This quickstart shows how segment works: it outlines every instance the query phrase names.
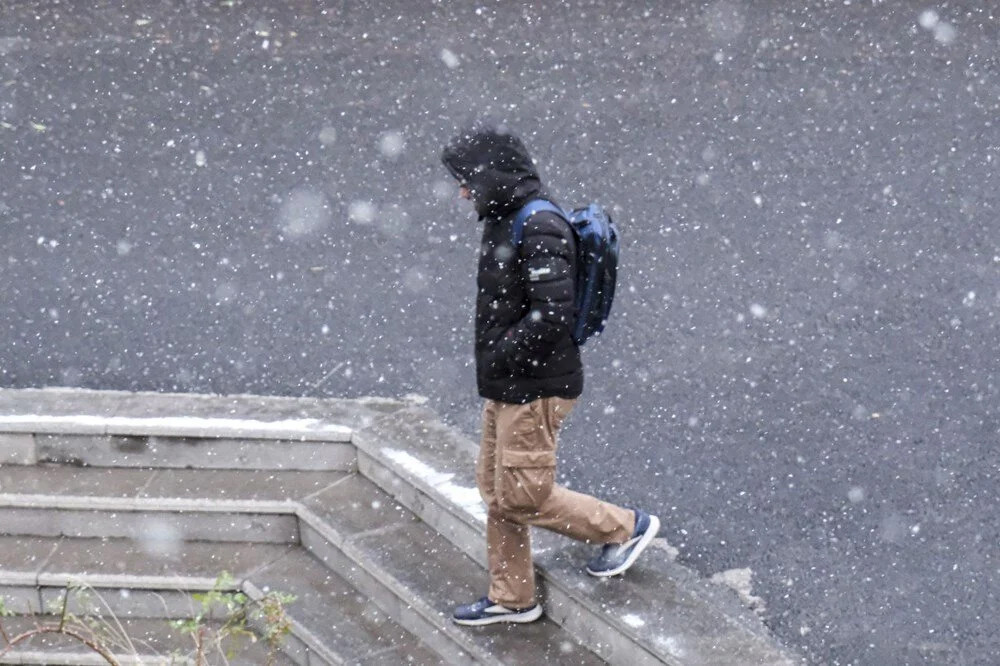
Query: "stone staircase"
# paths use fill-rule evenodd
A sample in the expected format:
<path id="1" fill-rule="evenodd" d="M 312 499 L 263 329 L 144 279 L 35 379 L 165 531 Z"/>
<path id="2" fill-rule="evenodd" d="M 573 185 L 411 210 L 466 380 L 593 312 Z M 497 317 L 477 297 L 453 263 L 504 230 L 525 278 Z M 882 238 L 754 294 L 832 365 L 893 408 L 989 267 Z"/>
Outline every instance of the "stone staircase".
<path id="1" fill-rule="evenodd" d="M 793 664 L 798 659 L 776 643 L 756 617 L 741 607 L 735 595 L 671 561 L 664 547 L 648 554 L 624 577 L 602 581 L 582 574 L 581 564 L 593 549 L 537 530 L 534 547 L 546 617 L 530 625 L 463 628 L 449 621 L 453 605 L 481 596 L 486 586 L 483 507 L 473 481 L 474 444 L 413 402 L 374 399 L 322 400 L 234 396 L 230 397 L 46 389 L 0 391 L 0 595 L 19 616 L 4 622 L 9 627 L 25 626 L 51 610 L 70 583 L 88 585 L 137 641 L 120 663 L 171 663 L 171 654 L 190 653 L 190 639 L 170 627 L 166 620 L 192 615 L 192 593 L 211 589 L 222 571 L 232 573 L 233 587 L 256 599 L 271 589 L 296 595 L 288 610 L 293 624 L 279 663 L 310 664 L 475 663 L 510 664 Z M 0 663 L 75 664 L 106 663 L 52 637 L 8 652 Z M 235 663 L 265 663 L 265 650 L 260 643 L 246 645 Z"/>

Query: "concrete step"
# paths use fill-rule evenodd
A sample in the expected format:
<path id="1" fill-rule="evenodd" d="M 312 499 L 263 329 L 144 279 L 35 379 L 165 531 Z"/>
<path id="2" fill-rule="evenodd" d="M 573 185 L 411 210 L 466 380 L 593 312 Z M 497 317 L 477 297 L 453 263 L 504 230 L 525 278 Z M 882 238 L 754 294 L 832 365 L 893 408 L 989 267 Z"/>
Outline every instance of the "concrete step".
<path id="1" fill-rule="evenodd" d="M 35 491 L 0 466 L 0 505 L 14 529 L 33 534 L 31 524 L 58 521 L 32 502 L 45 503 L 58 514 L 94 510 L 94 529 L 67 533 L 142 536 L 127 525 L 170 515 L 174 531 L 236 541 L 243 530 L 255 541 L 301 545 L 344 576 L 381 608 L 449 660 L 519 661 L 518 651 L 500 641 L 480 640 L 487 632 L 458 630 L 441 613 L 453 604 L 480 596 L 485 586 L 485 513 L 472 476 L 476 445 L 413 401 L 284 399 L 247 396 L 177 396 L 70 390 L 0 391 L 0 461 L 34 463 L 45 458 L 112 465 L 144 465 L 161 469 L 98 470 L 109 483 L 71 471 L 36 480 Z M 734 592 L 706 581 L 672 560 L 670 547 L 661 539 L 624 578 L 597 581 L 581 572 L 593 549 L 541 531 L 534 531 L 534 547 L 547 619 L 564 627 L 566 639 L 558 638 L 559 652 L 588 649 L 612 663 L 656 664 L 792 664 L 800 660 L 776 643 L 762 621 L 742 606 Z M 174 437 L 179 431 L 199 441 L 189 446 L 194 451 L 206 440 L 253 438 L 253 456 L 237 451 L 181 457 L 160 454 L 155 437 Z M 417 540 L 425 550 L 447 552 L 451 566 L 410 564 L 425 577 L 411 581 L 404 556 L 387 547 L 374 551 L 380 530 L 387 539 Z M 262 491 L 250 497 L 239 481 L 217 481 L 217 472 L 173 469 L 179 463 L 196 468 L 258 466 L 279 475 L 276 480 L 258 479 L 250 487 L 285 488 L 285 492 Z M 459 568 L 473 572 L 455 597 L 420 587 L 427 580 L 446 580 Z M 46 453 L 48 437 L 97 437 L 89 442 L 71 442 L 65 456 Z M 148 438 L 136 451 L 117 450 L 113 437 Z M 293 468 L 341 477 L 284 477 Z M 177 416 L 195 417 L 201 420 L 177 431 Z M 541 637 L 540 649 L 556 658 L 550 638 Z M 310 453 L 286 448 L 289 442 L 317 447 Z M 325 446 L 336 447 L 335 464 L 323 458 Z M 60 487 L 61 498 L 45 497 L 46 488 Z M 170 452 L 183 450 L 186 444 L 177 440 Z M 127 512 L 147 514 L 129 522 Z M 309 492 L 290 492 L 300 482 Z M 79 526 L 81 514 L 76 513 L 69 522 Z M 385 512 L 391 505 L 399 520 Z M 58 523 L 56 534 L 70 526 Z"/>
<path id="2" fill-rule="evenodd" d="M 4 513 L 3 533 L 46 536 L 118 537 L 149 541 L 166 539 L 254 541 L 264 543 L 298 543 L 296 501 L 345 479 L 348 473 L 333 471 L 320 472 L 275 470 L 267 471 L 153 468 L 78 467 L 48 463 L 30 465 L 0 465 L 0 508 Z M 260 446 L 281 446 L 264 440 Z"/>
<path id="3" fill-rule="evenodd" d="M 201 559 L 196 543 L 212 540 L 211 548 L 239 549 L 249 540 L 263 549 L 302 546 L 322 561 L 328 570 L 344 577 L 371 607 L 376 607 L 451 663 L 534 664 L 540 653 L 553 663 L 595 664 L 601 661 L 555 623 L 547 619 L 517 633 L 506 629 L 471 631 L 452 624 L 448 613 L 455 605 L 481 597 L 486 578 L 481 566 L 420 522 L 416 516 L 363 476 L 336 472 L 249 472 L 238 470 L 206 470 L 72 468 L 50 464 L 0 467 L 0 507 L 0 531 L 36 537 L 72 536 L 81 544 L 85 536 L 110 535 L 125 539 L 88 541 L 99 563 L 116 562 L 114 575 L 129 575 L 133 588 L 150 584 L 147 564 L 116 552 L 124 544 L 135 544 L 146 552 L 187 553 Z M 320 574 L 304 566 L 295 566 L 294 590 L 320 590 Z M 36 576 L 54 590 L 70 578 L 43 571 Z M 249 581 L 256 587 L 271 585 L 268 578 L 258 581 L 255 575 L 280 576 L 280 571 L 262 567 Z M 83 567 L 93 585 L 109 574 Z M 414 653 L 411 648 L 393 648 L 380 657 L 389 660 L 395 652 Z M 274 526 L 276 521 L 293 521 L 292 525 Z M 321 630 L 314 635 L 321 644 L 325 637 Z M 67 568 L 79 575 L 81 566 Z"/>
<path id="4" fill-rule="evenodd" d="M 348 476 L 345 472 L 321 472 L 181 469 L 78 467 L 40 462 L 34 466 L 0 465 L 0 493 L 8 495 L 32 495 L 134 498 L 191 498 L 234 501 L 245 500 L 276 503 L 300 499 L 329 487 Z"/>
<path id="5" fill-rule="evenodd" d="M 596 549 L 537 530 L 533 547 L 541 580 L 544 584 L 547 614 L 601 656 L 614 663 L 645 664 L 666 663 L 690 665 L 731 663 L 748 664 L 792 664 L 797 660 L 778 645 L 758 618 L 741 606 L 732 592 L 706 582 L 691 571 L 673 562 L 662 539 L 625 576 L 612 579 L 596 579 L 583 573 L 583 565 Z M 352 440 L 358 448 L 359 469 L 470 557 L 485 565 L 485 524 L 482 503 L 476 501 L 473 446 L 456 432 L 440 423 L 430 411 L 417 407 L 407 407 L 387 415 L 356 431 Z"/>
<path id="6" fill-rule="evenodd" d="M 256 572 L 253 577 L 253 585 L 262 590 L 294 590 L 298 600 L 291 606 L 297 620 L 310 629 L 317 640 L 326 645 L 336 646 L 345 664 L 413 664 L 428 665 L 441 663 L 441 657 L 390 617 L 374 602 L 303 549 L 295 549 L 291 553 Z"/>
<path id="7" fill-rule="evenodd" d="M 449 619 L 453 606 L 482 597 L 486 582 L 484 569 L 448 540 L 441 537 L 369 480 L 357 475 L 306 500 L 299 531 L 304 546 L 377 602 L 402 624 L 437 649 L 450 662 L 459 663 L 471 660 L 487 663 L 520 664 L 598 664 L 602 661 L 548 617 L 531 625 L 486 627 L 474 630 L 457 626 Z"/>
<path id="8" fill-rule="evenodd" d="M 227 569 L 241 590 L 256 598 L 268 589 L 295 593 L 297 598 L 287 609 L 294 628 L 284 647 L 288 662 L 301 664 L 380 663 L 440 664 L 440 658 L 361 595 L 345 581 L 301 548 L 280 545 L 190 542 L 173 552 L 150 552 L 143 544 L 125 539 L 95 539 L 27 537 L 0 537 L 0 590 L 8 608 L 23 615 L 40 615 L 61 605 L 67 584 L 87 583 L 100 598 L 99 608 L 121 620 L 163 620 L 148 626 L 169 628 L 166 619 L 191 617 L 197 606 L 190 593 L 211 589 L 220 573 Z M 70 611 L 81 615 L 86 609 L 71 595 Z M 241 663 L 264 663 L 250 660 L 254 653 L 240 653 Z"/>
<path id="9" fill-rule="evenodd" d="M 0 392 L 0 463 L 32 464 L 42 462 L 113 467 L 188 467 L 216 469 L 353 470 L 354 450 L 350 443 L 351 427 L 305 414 L 288 401 L 261 399 L 233 399 L 199 396 L 44 390 Z M 327 405 L 327 416 L 344 412 Z"/>
<path id="10" fill-rule="evenodd" d="M 298 543 L 296 501 L 339 482 L 349 475 L 343 472 L 314 472 L 73 467 L 48 463 L 28 466 L 16 465 L 0 466 L 0 509 L 4 514 L 3 533 L 44 536 L 115 537 L 154 541 L 170 538 L 182 540 L 224 540 L 269 543 Z"/>

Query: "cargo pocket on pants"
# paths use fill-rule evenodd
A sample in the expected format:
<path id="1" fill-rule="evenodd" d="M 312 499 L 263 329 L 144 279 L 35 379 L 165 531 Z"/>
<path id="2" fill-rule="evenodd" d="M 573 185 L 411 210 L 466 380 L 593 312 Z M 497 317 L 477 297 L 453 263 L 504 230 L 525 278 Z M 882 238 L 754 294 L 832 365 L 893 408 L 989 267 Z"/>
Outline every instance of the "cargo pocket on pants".
<path id="1" fill-rule="evenodd" d="M 499 474 L 498 505 L 502 510 L 515 512 L 536 511 L 549 496 L 553 488 L 556 459 L 554 451 L 535 451 L 503 450 L 501 454 Z"/>

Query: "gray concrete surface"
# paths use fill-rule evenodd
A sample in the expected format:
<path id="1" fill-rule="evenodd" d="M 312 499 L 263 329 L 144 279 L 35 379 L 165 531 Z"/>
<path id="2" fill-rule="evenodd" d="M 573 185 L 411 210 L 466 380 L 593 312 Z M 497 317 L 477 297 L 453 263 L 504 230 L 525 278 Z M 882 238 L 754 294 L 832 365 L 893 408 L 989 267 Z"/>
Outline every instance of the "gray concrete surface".
<path id="1" fill-rule="evenodd" d="M 245 569 L 254 589 L 265 589 L 276 579 L 286 580 L 292 593 L 304 590 L 309 606 L 289 650 L 302 664 L 328 652 L 337 663 L 389 662 L 413 657 L 428 664 L 428 645 L 450 662 L 534 664 L 540 654 L 553 663 L 602 663 L 598 658 L 548 618 L 524 632 L 495 631 L 469 632 L 452 623 L 445 610 L 475 597 L 482 573 L 476 564 L 369 481 L 340 472 L 258 471 L 215 469 L 215 461 L 205 460 L 200 469 L 175 469 L 167 462 L 156 468 L 73 467 L 50 464 L 0 466 L 0 532 L 9 536 L 0 546 L 29 554 L 28 569 L 0 570 L 0 584 L 9 587 L 15 604 L 32 604 L 29 586 L 41 586 L 41 600 L 58 597 L 60 587 L 79 577 L 95 587 L 184 591 L 193 584 L 210 587 L 213 579 L 196 577 L 213 567 Z M 74 402 L 81 423 L 91 423 L 82 396 L 91 395 L 96 409 L 115 398 L 143 410 L 142 397 L 70 390 L 0 392 L 8 420 L 17 416 L 16 405 L 27 405 L 43 424 L 51 403 L 57 411 Z M 174 404 L 178 412 L 158 410 L 167 417 L 183 416 L 184 402 L 196 402 L 209 424 L 233 405 L 240 412 L 250 403 L 288 409 L 291 401 L 181 395 Z M 376 606 L 401 624 L 383 621 L 366 628 L 355 623 L 358 604 Z M 350 422 L 363 423 L 380 414 L 387 403 L 356 402 Z M 354 592 L 326 597 L 315 588 L 326 576 L 325 591 L 335 590 L 338 575 L 348 578 Z M 286 562 L 270 573 L 271 562 L 293 556 L 290 545 L 304 545 L 303 556 L 316 566 Z M 287 442 L 277 439 L 257 442 L 269 460 L 283 456 Z M 123 602 L 132 611 L 143 612 L 157 599 L 135 594 Z M 338 617 L 333 609 L 349 606 L 345 627 L 316 625 Z M 417 635 L 401 643 L 390 639 L 403 627 Z M 345 401 L 330 401 L 329 411 L 346 408 Z M 144 397 L 155 406 L 165 398 L 151 393 Z M 346 445 L 342 442 L 316 443 L 316 447 Z M 230 563 L 219 557 L 231 549 Z M 306 401 L 305 410 L 316 406 L 316 401 Z M 176 594 L 166 601 L 183 601 Z"/>
<path id="2" fill-rule="evenodd" d="M 297 663 L 408 663 L 408 654 L 421 664 L 441 663 L 419 639 L 405 632 L 333 572 L 300 548 L 285 545 L 189 540 L 175 550 L 151 549 L 148 540 L 136 539 L 11 536 L 0 536 L 0 593 L 13 611 L 38 611 L 61 602 L 67 585 L 85 583 L 106 599 L 102 609 L 123 619 L 160 618 L 165 629 L 169 618 L 189 617 L 197 605 L 189 595 L 212 589 L 222 571 L 230 572 L 237 584 L 249 579 L 256 590 L 278 590 L 298 597 L 287 608 L 295 626 L 289 640 L 291 649 L 304 639 L 305 652 L 299 651 Z M 262 656 L 254 651 L 241 650 L 238 657 L 250 663 L 263 663 Z M 70 611 L 77 614 L 90 613 L 73 597 Z M 129 636 L 139 641 L 143 634 L 135 633 Z M 317 660 L 318 653 L 327 656 L 327 660 Z M 58 663 L 50 654 L 50 663 Z"/>
<path id="3" fill-rule="evenodd" d="M 0 466 L 0 501 L 4 531 L 22 538 L 73 534 L 72 545 L 86 544 L 68 560 L 57 551 L 46 554 L 40 574 L 27 580 L 10 571 L 3 582 L 18 589 L 37 581 L 56 589 L 78 572 L 104 587 L 125 580 L 130 588 L 165 587 L 158 564 L 130 556 L 135 543 L 156 551 L 175 551 L 170 567 L 205 559 L 198 546 L 187 547 L 187 540 L 229 541 L 239 562 L 240 540 L 301 544 L 401 624 L 451 660 L 464 661 L 472 655 L 487 662 L 532 663 L 543 652 L 547 660 L 591 660 L 587 646 L 612 663 L 654 664 L 792 663 L 755 618 L 737 604 L 735 594 L 698 580 L 696 574 L 664 559 L 665 549 L 652 549 L 640 572 L 624 581 L 594 581 L 579 570 L 592 547 L 566 554 L 566 541 L 537 534 L 534 547 L 542 565 L 540 582 L 549 620 L 527 631 L 466 632 L 447 621 L 447 609 L 480 594 L 486 582 L 483 557 L 483 510 L 468 469 L 475 451 L 471 441 L 427 409 L 399 401 L 391 411 L 388 402 L 355 401 L 333 400 L 328 408 L 349 411 L 362 475 L 328 472 L 218 470 L 211 459 L 196 469 L 69 466 L 50 464 Z M 42 424 L 48 413 L 75 403 L 80 423 L 93 424 L 82 399 L 89 394 L 97 407 L 108 404 L 113 394 L 73 389 L 41 391 L 0 390 L 0 401 L 8 421 L 20 423 L 15 405 L 30 408 Z M 196 403 L 206 423 L 216 423 L 218 415 L 260 404 L 265 423 L 272 415 L 266 406 L 287 412 L 294 400 L 120 393 L 119 400 L 145 412 L 143 398 L 155 405 L 169 398 L 180 411 L 186 403 Z M 297 526 L 283 537 L 268 526 L 278 515 L 296 516 Z M 287 442 L 265 439 L 257 444 L 268 457 L 281 456 Z M 95 536 L 129 538 L 103 548 Z M 305 400 L 300 408 L 323 410 L 323 401 Z M 185 414 L 158 409 L 168 420 Z M 178 589 L 191 584 L 175 576 Z M 324 643 L 314 628 L 309 635 Z M 577 646 L 567 631 L 584 644 Z"/>
<path id="4" fill-rule="evenodd" d="M 740 605 L 734 593 L 699 579 L 693 571 L 678 565 L 668 556 L 669 546 L 660 538 L 624 578 L 602 580 L 583 575 L 582 566 L 594 554 L 594 546 L 577 544 L 565 538 L 536 529 L 531 539 L 540 588 L 543 592 L 547 614 L 581 638 L 610 663 L 646 664 L 663 663 L 685 666 L 735 663 L 785 665 L 796 663 L 801 657 L 779 645 L 754 614 Z M 353 440 L 359 449 L 359 470 L 466 554 L 485 568 L 485 510 L 475 488 L 471 443 L 425 408 L 410 407 L 382 416 L 354 433 Z"/>
<path id="5" fill-rule="evenodd" d="M 997 18 L 991 3 L 693 0 L 668 3 L 580 0 L 543 4 L 391 0 L 378 3 L 16 3 L 0 25 L 0 289 L 0 384 L 336 396 L 425 394 L 451 422 L 474 435 L 478 410 L 469 363 L 476 225 L 454 196 L 435 158 L 443 141 L 470 116 L 492 112 L 526 135 L 550 184 L 566 204 L 599 199 L 614 207 L 625 237 L 620 295 L 606 336 L 585 349 L 589 388 L 563 434 L 562 472 L 575 487 L 658 510 L 682 560 L 706 574 L 749 566 L 775 632 L 822 663 L 985 663 L 1000 651 L 997 567 L 1000 515 L 997 510 L 1000 251 L 997 240 L 1000 80 L 996 64 Z"/>

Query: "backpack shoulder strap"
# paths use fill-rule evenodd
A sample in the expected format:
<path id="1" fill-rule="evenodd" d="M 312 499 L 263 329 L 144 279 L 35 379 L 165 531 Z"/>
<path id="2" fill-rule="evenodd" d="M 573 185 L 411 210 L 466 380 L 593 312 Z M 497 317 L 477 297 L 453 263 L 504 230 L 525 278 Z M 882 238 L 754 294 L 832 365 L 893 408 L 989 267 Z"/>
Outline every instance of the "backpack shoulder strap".
<path id="1" fill-rule="evenodd" d="M 524 225 L 531 216 L 539 212 L 545 211 L 554 213 L 565 220 L 569 219 L 565 212 L 557 205 L 547 200 L 541 199 L 536 199 L 531 201 L 521 208 L 516 214 L 513 224 L 513 241 L 515 246 L 519 246 L 523 238 L 523 233 Z"/>

